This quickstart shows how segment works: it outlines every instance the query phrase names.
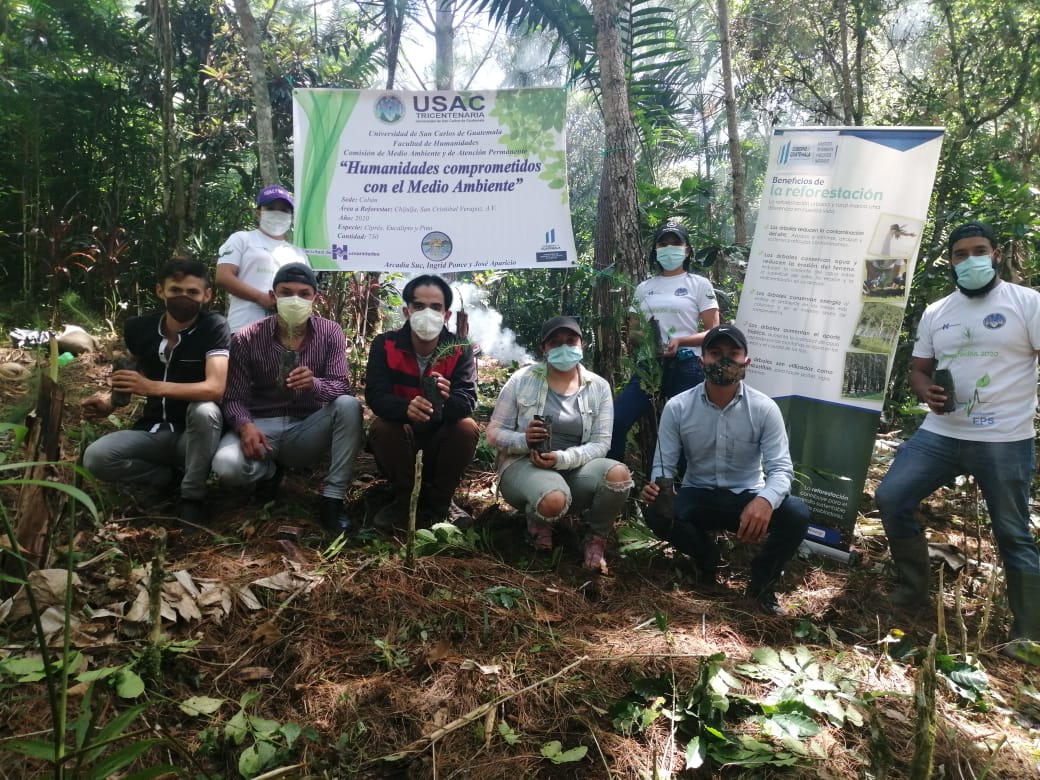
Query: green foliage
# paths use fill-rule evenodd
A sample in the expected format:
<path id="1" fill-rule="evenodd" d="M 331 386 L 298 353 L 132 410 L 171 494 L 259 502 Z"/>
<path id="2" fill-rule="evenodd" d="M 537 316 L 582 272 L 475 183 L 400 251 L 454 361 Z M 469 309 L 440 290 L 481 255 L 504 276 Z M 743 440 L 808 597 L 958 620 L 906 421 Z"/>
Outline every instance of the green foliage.
<path id="1" fill-rule="evenodd" d="M 414 555 L 421 557 L 425 556 L 446 554 L 460 556 L 467 556 L 477 553 L 479 549 L 480 535 L 472 528 L 463 530 L 448 522 L 434 523 L 429 529 L 417 529 L 415 533 Z M 407 551 L 404 546 L 400 552 L 401 556 L 405 557 Z"/>
<path id="2" fill-rule="evenodd" d="M 710 760 L 718 764 L 791 766 L 810 757 L 810 739 L 821 730 L 817 720 L 822 718 L 834 726 L 863 725 L 862 702 L 853 694 L 853 686 L 837 668 L 820 660 L 808 647 L 801 646 L 777 651 L 767 647 L 756 650 L 750 661 L 736 666 L 732 674 L 721 666 L 726 657 L 719 653 L 702 659 L 697 681 L 688 692 L 683 692 L 674 678 L 662 677 L 636 679 L 630 692 L 609 710 L 615 730 L 626 735 L 642 733 L 661 718 L 667 718 L 678 735 L 686 739 L 686 768 L 697 769 Z M 741 693 L 743 686 L 736 675 L 769 685 L 768 693 L 761 699 Z M 766 742 L 743 733 L 749 725 L 756 726 Z"/>
<path id="3" fill-rule="evenodd" d="M 522 735 L 518 733 L 505 721 L 499 721 L 498 728 L 498 732 L 505 742 L 511 746 L 517 745 L 522 739 Z"/>
<path id="4" fill-rule="evenodd" d="M 580 761 L 585 757 L 588 751 L 587 746 L 581 745 L 567 750 L 563 750 L 561 742 L 554 740 L 545 744 L 540 751 L 541 755 L 557 765 L 567 763 L 572 763 Z"/>
<path id="5" fill-rule="evenodd" d="M 377 658 L 382 665 L 389 671 L 399 670 L 408 668 L 411 664 L 411 660 L 405 648 L 394 646 L 389 640 L 376 638 L 372 641 L 379 652 Z"/>
<path id="6" fill-rule="evenodd" d="M 144 692 L 144 681 L 133 671 L 132 664 L 76 673 L 86 663 L 83 654 L 71 646 L 72 576 L 73 556 L 67 556 L 62 644 L 57 652 L 52 651 L 42 624 L 42 613 L 29 581 L 29 563 L 18 550 L 15 532 L 5 505 L 0 504 L 0 525 L 6 537 L 6 556 L 17 568 L 18 576 L 0 575 L 2 581 L 22 585 L 29 607 L 39 655 L 12 654 L 0 661 L 0 675 L 13 677 L 15 685 L 45 681 L 52 726 L 50 739 L 17 738 L 3 742 L 2 749 L 25 757 L 48 762 L 56 780 L 104 780 L 117 774 L 131 780 L 139 780 L 177 771 L 176 767 L 164 765 L 130 772 L 126 771 L 154 747 L 169 744 L 164 738 L 145 737 L 151 730 L 146 726 L 132 731 L 150 704 L 140 704 L 111 715 L 115 708 L 110 700 L 96 707 L 94 698 L 99 680 L 107 683 L 106 694 L 123 699 L 139 698 Z M 23 478 L 0 479 L 0 486 L 14 488 L 35 485 L 60 491 L 85 508 L 97 522 L 97 511 L 91 498 L 74 485 Z M 69 681 L 73 674 L 78 682 L 88 684 L 74 719 L 69 716 Z M 36 464 L 2 463 L 0 471 L 22 471 Z M 69 549 L 75 530 L 74 513 L 68 512 Z M 58 463 L 51 466 L 70 467 L 69 463 Z"/>
<path id="7" fill-rule="evenodd" d="M 518 589 L 505 586 L 495 586 L 484 591 L 483 595 L 491 604 L 509 609 L 516 607 L 520 601 L 526 599 L 526 594 L 522 591 Z"/>
<path id="8" fill-rule="evenodd" d="M 952 655 L 942 654 L 937 654 L 935 660 L 937 674 L 961 700 L 980 706 L 989 688 L 989 681 L 987 673 L 977 662 L 966 661 Z"/>
<path id="9" fill-rule="evenodd" d="M 566 185 L 566 157 L 564 152 L 558 148 L 554 137 L 563 131 L 565 119 L 566 96 L 554 89 L 498 92 L 491 114 L 508 130 L 498 140 L 510 153 L 518 158 L 537 160 L 542 166 L 538 176 L 547 182 L 550 189 L 560 190 L 563 204 L 567 202 L 568 192 Z"/>
<path id="10" fill-rule="evenodd" d="M 250 710 L 261 698 L 261 693 L 255 690 L 242 695 L 237 712 L 221 726 L 212 726 L 201 733 L 200 740 L 203 753 L 220 754 L 228 750 L 237 752 L 237 768 L 240 776 L 248 780 L 277 765 L 292 759 L 305 741 L 315 741 L 320 737 L 311 727 L 303 727 L 292 721 L 283 723 L 254 714 Z M 182 703 L 181 708 L 185 713 L 203 715 L 217 712 L 224 701 L 207 697 L 196 697 Z"/>
<path id="11" fill-rule="evenodd" d="M 661 550 L 665 545 L 645 524 L 626 520 L 621 522 L 617 527 L 615 531 L 620 553 L 624 555 L 629 555 Z"/>

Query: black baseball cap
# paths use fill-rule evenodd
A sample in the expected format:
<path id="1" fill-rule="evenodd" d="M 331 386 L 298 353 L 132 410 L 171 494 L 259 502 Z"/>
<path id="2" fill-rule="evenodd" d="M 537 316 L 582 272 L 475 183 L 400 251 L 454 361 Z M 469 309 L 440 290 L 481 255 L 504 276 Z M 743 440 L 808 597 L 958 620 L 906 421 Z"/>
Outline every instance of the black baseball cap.
<path id="1" fill-rule="evenodd" d="M 705 336 L 701 346 L 702 352 L 708 349 L 717 341 L 723 339 L 729 339 L 739 347 L 746 353 L 748 350 L 748 343 L 746 338 L 742 332 L 732 324 L 723 324 L 710 329 Z"/>
<path id="2" fill-rule="evenodd" d="M 295 262 L 281 267 L 276 273 L 272 285 L 272 289 L 276 288 L 278 284 L 287 282 L 302 283 L 309 285 L 316 291 L 318 286 L 316 276 L 314 272 L 309 265 L 301 262 Z"/>
<path id="3" fill-rule="evenodd" d="M 680 238 L 683 244 L 689 245 L 689 235 L 687 229 L 680 224 L 672 222 L 668 222 L 658 228 L 655 232 L 653 242 L 655 247 L 665 235 L 672 234 Z"/>
<path id="4" fill-rule="evenodd" d="M 988 224 L 982 222 L 974 221 L 956 227 L 950 234 L 947 241 L 947 253 L 952 253 L 953 245 L 964 238 L 977 237 L 982 237 L 988 240 L 990 244 L 994 249 L 998 248 L 998 240 L 994 229 Z"/>
<path id="5" fill-rule="evenodd" d="M 559 316 L 551 319 L 544 323 L 541 329 L 539 337 L 539 344 L 543 344 L 549 337 L 552 333 L 561 328 L 569 330 L 581 337 L 583 336 L 580 326 L 575 318 L 567 316 Z"/>

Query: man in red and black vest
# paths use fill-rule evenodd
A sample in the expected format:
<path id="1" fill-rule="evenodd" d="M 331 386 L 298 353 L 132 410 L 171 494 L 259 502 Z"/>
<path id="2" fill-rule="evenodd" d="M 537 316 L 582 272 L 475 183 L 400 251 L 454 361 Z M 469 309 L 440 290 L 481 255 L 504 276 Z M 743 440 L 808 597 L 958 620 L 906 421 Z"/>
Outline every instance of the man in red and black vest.
<path id="1" fill-rule="evenodd" d="M 434 275 L 421 275 L 409 280 L 402 293 L 406 321 L 401 329 L 377 335 L 371 346 L 368 360 L 365 399 L 375 416 L 368 433 L 368 443 L 380 468 L 393 485 L 395 498 L 378 512 L 373 523 L 380 531 L 403 525 L 415 477 L 414 471 L 416 451 L 423 449 L 423 469 L 420 499 L 421 525 L 448 520 L 463 528 L 473 523 L 471 518 L 452 501 L 467 466 L 472 461 L 479 437 L 479 426 L 472 416 L 477 401 L 476 370 L 472 347 L 463 339 L 450 333 L 445 326 L 451 315 L 452 289 L 443 279 Z"/>

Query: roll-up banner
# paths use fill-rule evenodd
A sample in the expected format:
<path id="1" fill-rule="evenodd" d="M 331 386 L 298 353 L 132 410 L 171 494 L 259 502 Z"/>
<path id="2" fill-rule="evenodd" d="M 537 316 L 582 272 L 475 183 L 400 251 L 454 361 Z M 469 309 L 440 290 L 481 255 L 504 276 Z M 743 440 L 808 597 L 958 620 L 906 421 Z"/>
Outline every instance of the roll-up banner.
<path id="1" fill-rule="evenodd" d="M 736 322 L 748 338 L 751 361 L 746 381 L 777 400 L 787 423 L 796 475 L 794 491 L 813 511 L 808 540 L 846 551 L 850 546 L 931 195 L 943 137 L 942 128 L 814 127 L 776 129 L 772 138 L 769 163 Z"/>

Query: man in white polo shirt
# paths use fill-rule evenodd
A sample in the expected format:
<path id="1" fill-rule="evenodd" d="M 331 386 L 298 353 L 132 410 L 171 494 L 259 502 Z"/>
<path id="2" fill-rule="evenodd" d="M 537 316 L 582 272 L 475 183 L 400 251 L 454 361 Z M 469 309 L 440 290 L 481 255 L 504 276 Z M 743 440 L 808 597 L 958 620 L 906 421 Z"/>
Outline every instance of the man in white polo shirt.
<path id="1" fill-rule="evenodd" d="M 987 503 L 991 526 L 1005 569 L 1008 603 L 1014 620 L 1005 653 L 1022 661 L 1035 656 L 1040 638 L 1040 556 L 1030 523 L 1030 497 L 1035 468 L 1034 420 L 1037 401 L 1037 356 L 1040 349 L 1040 292 L 1001 280 L 996 271 L 1002 255 L 992 227 L 973 221 L 953 229 L 948 240 L 950 274 L 958 290 L 927 306 L 918 326 L 910 377 L 911 388 L 930 408 L 918 431 L 901 446 L 875 496 L 899 579 L 890 600 L 898 606 L 917 608 L 927 605 L 930 575 L 927 541 L 915 515 L 920 501 L 962 473 L 973 475 Z M 936 369 L 945 369 L 953 383 L 944 383 Z"/>

